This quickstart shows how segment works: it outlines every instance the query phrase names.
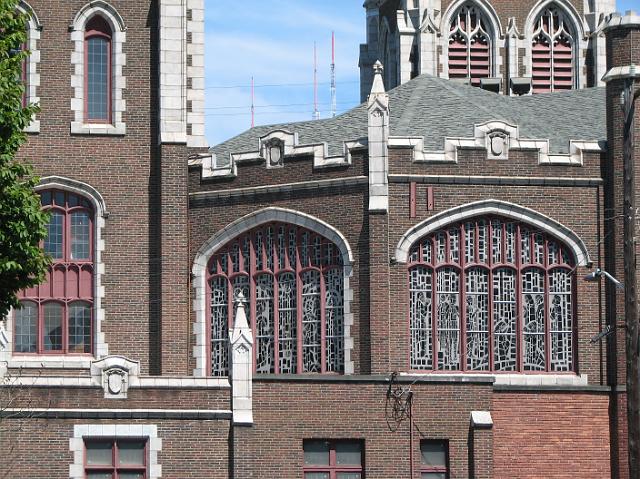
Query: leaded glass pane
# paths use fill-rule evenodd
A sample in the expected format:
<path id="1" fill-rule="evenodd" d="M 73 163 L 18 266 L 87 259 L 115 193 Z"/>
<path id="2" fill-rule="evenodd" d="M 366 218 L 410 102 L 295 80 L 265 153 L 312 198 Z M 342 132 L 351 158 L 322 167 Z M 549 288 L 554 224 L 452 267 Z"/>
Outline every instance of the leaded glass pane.
<path id="1" fill-rule="evenodd" d="M 489 354 L 489 275 L 487 270 L 482 268 L 473 268 L 466 271 L 466 323 L 467 345 L 466 357 L 467 369 L 472 370 L 489 370 Z"/>
<path id="2" fill-rule="evenodd" d="M 444 232 L 439 232 L 436 236 L 435 240 L 436 242 L 436 257 L 437 263 L 441 263 L 445 261 L 446 235 Z"/>
<path id="3" fill-rule="evenodd" d="M 460 257 L 460 233 L 459 229 L 453 228 L 449 230 L 449 241 L 450 239 L 449 250 L 450 262 L 455 263 L 459 263 Z"/>
<path id="4" fill-rule="evenodd" d="M 516 258 L 516 225 L 513 223 L 506 224 L 505 232 L 506 260 L 508 263 L 515 264 Z"/>
<path id="5" fill-rule="evenodd" d="M 300 260 L 303 268 L 309 265 L 309 254 L 310 240 L 310 236 L 308 232 L 304 232 L 301 236 L 301 245 L 299 249 L 300 251 Z"/>
<path id="6" fill-rule="evenodd" d="M 263 237 L 263 233 L 259 229 L 255 236 L 255 241 L 254 245 L 255 249 L 255 270 L 260 271 L 264 269 L 263 254 L 264 256 Z"/>
<path id="7" fill-rule="evenodd" d="M 48 303 L 43 307 L 44 317 L 43 345 L 45 351 L 61 351 L 63 347 L 62 316 L 62 305 L 55 303 Z"/>
<path id="8" fill-rule="evenodd" d="M 467 222 L 469 223 L 465 223 L 465 262 L 470 263 L 475 262 L 476 258 L 475 256 L 476 246 L 476 227 L 475 223 Z"/>
<path id="9" fill-rule="evenodd" d="M 410 301 L 411 363 L 411 369 L 429 369 L 433 368 L 432 353 L 432 271 L 424 266 L 416 266 L 410 270 Z"/>
<path id="10" fill-rule="evenodd" d="M 87 303 L 72 303 L 69 307 L 69 352 L 74 353 L 91 353 L 91 306 Z"/>
<path id="11" fill-rule="evenodd" d="M 422 261 L 426 263 L 432 263 L 432 242 L 428 239 L 422 242 Z"/>
<path id="12" fill-rule="evenodd" d="M 437 318 L 438 340 L 438 369 L 447 370 L 455 370 L 460 369 L 460 295 L 459 274 L 454 268 L 443 268 L 437 271 Z"/>
<path id="13" fill-rule="evenodd" d="M 302 285 L 302 310 L 303 372 L 321 372 L 321 314 L 320 281 L 320 274 L 314 270 L 311 270 L 301 273 Z"/>
<path id="14" fill-rule="evenodd" d="M 546 367 L 545 350 L 545 337 L 544 286 L 544 271 L 536 269 L 529 269 L 522 273 L 522 296 L 523 318 L 524 344 L 524 369 L 530 371 L 544 371 Z"/>
<path id="15" fill-rule="evenodd" d="M 274 255 L 273 257 L 274 251 L 273 252 L 274 244 L 274 234 L 273 227 L 269 226 L 266 230 L 265 235 L 266 240 L 265 245 L 265 253 L 267 265 L 266 264 L 266 269 L 273 271 L 274 267 Z"/>
<path id="16" fill-rule="evenodd" d="M 413 247 L 412 247 L 410 251 L 409 258 L 409 262 L 412 263 L 418 262 L 419 258 L 419 246 L 417 245 Z"/>
<path id="17" fill-rule="evenodd" d="M 551 362 L 550 366 L 553 371 L 571 371 L 572 367 L 572 358 L 573 344 L 572 346 L 573 332 L 572 299 L 571 297 L 572 285 L 572 277 L 569 271 L 562 269 L 554 269 L 549 274 L 549 313 L 551 341 Z"/>
<path id="18" fill-rule="evenodd" d="M 230 249 L 230 254 L 231 268 L 232 266 L 231 272 L 234 273 L 240 272 L 240 247 L 238 243 L 234 243 Z"/>
<path id="19" fill-rule="evenodd" d="M 271 373 L 275 372 L 275 360 L 274 356 L 275 352 L 274 341 L 274 299 L 273 276 L 270 274 L 262 274 L 256 278 L 255 315 L 255 335 L 256 372 L 261 373 Z"/>
<path id="20" fill-rule="evenodd" d="M 486 263 L 488 259 L 489 238 L 488 237 L 488 223 L 484 220 L 480 220 L 477 222 L 478 236 L 478 261 L 481 263 Z"/>
<path id="21" fill-rule="evenodd" d="M 22 353 L 34 353 L 37 349 L 37 333 L 38 307 L 36 303 L 28 301 L 23 301 L 20 308 L 15 310 L 15 352 Z"/>
<path id="22" fill-rule="evenodd" d="M 277 244 L 278 268 L 281 270 L 285 268 L 286 264 L 285 265 L 286 257 L 286 241 L 285 230 L 284 226 L 278 227 Z"/>
<path id="23" fill-rule="evenodd" d="M 75 260 L 86 260 L 90 259 L 90 254 L 91 250 L 90 245 L 90 215 L 86 212 L 75 212 L 70 215 L 71 219 L 71 258 Z"/>
<path id="24" fill-rule="evenodd" d="M 544 265 L 544 243 L 545 243 L 543 234 L 538 233 L 533 236 L 534 254 L 534 262 L 540 265 Z"/>
<path id="25" fill-rule="evenodd" d="M 500 220 L 494 220 L 491 222 L 492 234 L 492 260 L 494 264 L 503 262 L 502 254 L 503 244 L 503 233 L 502 224 Z"/>
<path id="26" fill-rule="evenodd" d="M 280 373 L 295 373 L 297 370 L 297 331 L 296 282 L 294 273 L 284 273 L 279 276 L 278 285 L 278 294 L 279 300 L 278 304 L 279 316 L 279 369 Z"/>
<path id="27" fill-rule="evenodd" d="M 229 324 L 228 311 L 228 282 L 226 278 L 218 276 L 211 279 L 211 364 L 213 376 L 226 376 L 228 373 L 228 328 Z"/>
<path id="28" fill-rule="evenodd" d="M 86 43 L 87 53 L 87 119 L 108 121 L 110 108 L 109 101 L 110 97 L 109 86 L 110 82 L 109 73 L 110 60 L 109 52 L 110 43 L 109 39 L 99 36 L 89 37 Z"/>
<path id="29" fill-rule="evenodd" d="M 520 228 L 521 238 L 521 260 L 522 264 L 528 264 L 532 262 L 531 241 L 530 232 L 524 228 Z"/>
<path id="30" fill-rule="evenodd" d="M 493 272 L 493 322 L 494 344 L 494 371 L 514 371 L 517 367 L 517 335 L 516 282 L 517 277 L 513 269 L 501 268 Z"/>
<path id="31" fill-rule="evenodd" d="M 47 236 L 44 241 L 44 251 L 54 259 L 59 259 L 63 258 L 63 235 L 64 213 L 54 210 L 50 212 L 50 219 L 47 225 Z"/>
<path id="32" fill-rule="evenodd" d="M 321 265 L 322 252 L 321 243 L 321 238 L 317 236 L 316 235 L 313 239 L 313 244 L 312 265 L 318 267 Z"/>
<path id="33" fill-rule="evenodd" d="M 338 269 L 331 269 L 324 273 L 325 289 L 325 319 L 326 329 L 325 333 L 326 347 L 326 359 L 325 366 L 327 372 L 338 372 L 343 369 L 344 331 L 344 315 L 343 300 L 344 296 L 343 285 L 343 272 Z"/>

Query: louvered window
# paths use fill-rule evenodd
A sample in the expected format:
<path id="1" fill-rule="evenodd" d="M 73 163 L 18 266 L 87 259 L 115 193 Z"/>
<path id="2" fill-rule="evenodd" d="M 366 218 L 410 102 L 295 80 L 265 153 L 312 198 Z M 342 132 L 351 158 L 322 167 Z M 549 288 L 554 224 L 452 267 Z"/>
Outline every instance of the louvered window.
<path id="1" fill-rule="evenodd" d="M 536 22 L 532 38 L 532 81 L 534 93 L 568 90 L 574 88 L 575 56 L 575 40 L 570 27 L 570 20 L 558 8 L 550 8 L 543 11 Z"/>
<path id="2" fill-rule="evenodd" d="M 479 9 L 470 5 L 466 5 L 461 8 L 454 17 L 450 26 L 448 60 L 449 78 L 469 78 L 472 85 L 480 85 L 480 79 L 490 77 L 492 69 L 492 37 L 486 20 Z"/>

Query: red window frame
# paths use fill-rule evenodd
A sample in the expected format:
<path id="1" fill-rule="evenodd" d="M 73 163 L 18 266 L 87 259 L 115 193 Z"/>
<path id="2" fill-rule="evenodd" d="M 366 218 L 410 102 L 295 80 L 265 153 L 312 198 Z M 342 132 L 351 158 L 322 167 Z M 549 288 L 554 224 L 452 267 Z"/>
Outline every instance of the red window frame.
<path id="1" fill-rule="evenodd" d="M 536 374 L 544 373 L 563 374 L 574 374 L 577 370 L 577 288 L 575 259 L 572 251 L 559 240 L 526 223 L 495 215 L 487 217 L 476 217 L 449 224 L 421 238 L 411 248 L 407 267 L 409 291 L 409 369 L 413 371 L 484 373 L 511 374 L 515 373 Z M 467 364 L 466 291 L 465 279 L 468 270 L 481 269 L 488 271 L 488 343 L 489 365 L 487 369 L 469 369 Z M 494 368 L 495 352 L 493 277 L 496 270 L 513 270 L 515 279 L 516 364 L 515 369 L 502 370 Z M 458 273 L 459 323 L 459 367 L 455 369 L 440 369 L 438 362 L 437 272 L 443 269 L 452 270 Z M 549 315 L 550 275 L 555 270 L 567 271 L 571 278 L 571 316 L 572 320 L 571 343 L 571 367 L 569 371 L 556 370 L 552 368 L 551 354 L 552 334 Z M 523 273 L 533 270 L 542 271 L 544 281 L 544 330 L 545 370 L 526 369 L 524 363 L 525 340 L 523 302 Z M 411 326 L 411 271 L 417 267 L 425 267 L 431 274 L 431 367 L 413 368 Z M 465 256 L 465 227 L 467 223 L 475 224 L 475 243 L 473 247 L 473 261 L 467 262 Z M 500 261 L 495 263 L 492 250 L 493 242 L 493 223 L 496 219 L 502 223 Z M 506 228 L 508 223 L 515 224 L 515 257 L 513 262 L 507 261 L 507 251 Z M 485 241 L 487 245 L 486 260 L 480 259 L 478 222 L 486 222 L 487 230 Z M 453 229 L 459 232 L 458 261 L 451 261 L 451 246 L 450 233 Z M 544 241 L 543 260 L 540 264 L 534 260 L 535 235 L 541 235 Z M 522 230 L 527 231 L 531 247 L 529 262 L 522 262 Z M 445 237 L 444 261 L 436 262 L 436 236 L 443 233 Z M 557 263 L 550 263 L 549 245 L 552 241 L 557 247 Z M 423 243 L 430 241 L 431 261 L 423 261 Z"/>
<path id="2" fill-rule="evenodd" d="M 14 351 L 14 354 L 27 355 L 92 355 L 94 347 L 94 314 L 93 310 L 94 286 L 94 219 L 95 213 L 88 199 L 80 195 L 62 190 L 46 190 L 40 192 L 41 197 L 51 198 L 51 204 L 43 205 L 45 211 L 58 211 L 62 216 L 62 257 L 53 259 L 44 281 L 40 285 L 21 291 L 18 295 L 19 301 L 35 303 L 37 307 L 37 339 L 35 352 L 24 352 Z M 90 338 L 89 351 L 78 351 L 69 345 L 69 315 L 71 307 L 80 304 L 89 305 L 90 317 Z M 47 305 L 56 303 L 61 306 L 62 349 L 44 350 L 44 310 Z M 88 214 L 89 245 L 88 258 L 73 259 L 71 254 L 72 242 L 71 220 L 73 213 L 84 212 Z M 14 346 L 16 343 L 17 330 L 14 326 Z"/>
<path id="3" fill-rule="evenodd" d="M 85 123 L 112 124 L 112 66 L 112 39 L 113 33 L 107 21 L 99 15 L 95 15 L 92 19 L 88 21 L 85 32 L 84 45 L 84 117 Z M 89 40 L 96 37 L 102 38 L 107 41 L 107 102 L 105 111 L 107 112 L 106 118 L 89 118 L 89 74 L 88 69 L 89 65 L 88 50 Z"/>
<path id="4" fill-rule="evenodd" d="M 306 445 L 314 442 L 323 441 L 329 444 L 329 465 L 308 465 L 305 463 L 303 467 L 303 479 L 309 473 L 322 473 L 329 474 L 329 479 L 337 479 L 339 473 L 360 473 L 361 479 L 365 479 L 365 456 L 364 441 L 360 440 L 335 440 L 313 439 L 303 441 L 303 453 L 306 449 Z M 341 465 L 337 464 L 336 445 L 343 443 L 358 444 L 360 450 L 361 460 L 360 465 Z"/>
<path id="5" fill-rule="evenodd" d="M 449 444 L 447 440 L 436 440 L 429 439 L 427 440 L 423 440 L 420 442 L 421 454 L 421 462 L 420 471 L 421 475 L 430 473 L 435 474 L 445 474 L 445 479 L 449 479 L 450 471 Z M 424 464 L 422 461 L 422 453 L 423 447 L 428 444 L 438 444 L 444 446 L 445 454 L 445 464 L 437 466 Z"/>
<path id="6" fill-rule="evenodd" d="M 295 277 L 296 287 L 296 374 L 307 373 L 303 366 L 303 282 L 302 277 L 306 272 L 313 271 L 318 274 L 320 281 L 319 302 L 320 313 L 321 345 L 320 354 L 321 368 L 315 373 L 342 373 L 344 366 L 344 342 L 337 361 L 341 364 L 339 370 L 327 370 L 327 358 L 326 277 L 329 272 L 338 271 L 342 278 L 344 274 L 341 254 L 339 248 L 329 240 L 310 230 L 293 224 L 272 222 L 263 224 L 243 233 L 227 243 L 210 258 L 207 270 L 207 297 L 209 306 L 212 298 L 212 280 L 223 277 L 227 284 L 227 310 L 228 328 L 233 327 L 234 295 L 233 280 L 241 276 L 248 279 L 247 313 L 254 337 L 254 349 L 258 349 L 260 337 L 256 330 L 256 284 L 259 277 L 265 275 L 273 277 L 273 323 L 279 325 L 278 280 L 282 274 L 291 274 Z M 291 231 L 296 231 L 295 259 L 290 258 L 288 246 L 282 251 L 278 251 L 277 240 L 277 232 L 280 227 L 284 228 L 286 245 Z M 327 260 L 319 264 L 313 258 L 313 246 L 315 238 L 319 240 L 323 251 L 330 246 L 333 252 Z M 274 327 L 273 335 L 274 347 L 274 362 L 272 374 L 280 374 L 279 357 L 279 327 Z M 272 247 L 273 266 L 268 267 L 266 232 L 267 228 L 273 228 L 274 236 Z M 212 342 L 209 338 L 207 359 L 209 373 L 213 375 L 223 375 L 212 365 Z M 250 258 L 248 266 L 242 254 L 242 244 L 245 239 L 249 240 Z M 212 332 L 211 307 L 206 307 L 207 331 Z M 302 254 L 302 238 L 307 233 L 309 239 L 306 256 Z M 261 244 L 261 258 L 257 258 L 257 236 L 259 232 L 263 233 Z M 258 354 L 253 354 L 253 370 L 257 372 Z M 239 266 L 234 269 L 232 254 L 237 254 Z M 307 257 L 306 262 L 302 260 L 303 256 Z M 228 338 L 228 333 L 223 336 Z"/>
<path id="7" fill-rule="evenodd" d="M 89 473 L 107 473 L 112 475 L 112 479 L 119 479 L 121 473 L 129 473 L 131 472 L 143 474 L 143 479 L 147 479 L 149 472 L 149 456 L 148 445 L 149 443 L 147 438 L 119 438 L 99 437 L 95 438 L 89 437 L 84 439 L 84 477 L 88 478 Z M 143 465 L 139 465 L 129 464 L 119 465 L 119 449 L 118 445 L 124 443 L 135 443 L 140 443 L 144 442 L 143 461 Z M 96 444 L 110 444 L 112 449 L 112 463 L 110 466 L 104 465 L 89 465 L 87 459 L 87 443 Z"/>

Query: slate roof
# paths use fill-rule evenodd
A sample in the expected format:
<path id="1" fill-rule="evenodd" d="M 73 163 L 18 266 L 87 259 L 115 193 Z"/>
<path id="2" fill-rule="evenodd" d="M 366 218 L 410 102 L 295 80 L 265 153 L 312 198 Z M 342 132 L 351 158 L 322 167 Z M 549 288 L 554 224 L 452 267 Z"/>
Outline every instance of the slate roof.
<path id="1" fill-rule="evenodd" d="M 390 136 L 423 136 L 426 150 L 443 150 L 445 137 L 471 138 L 474 134 L 474 125 L 497 120 L 519 126 L 520 139 L 550 139 L 550 153 L 568 153 L 570 140 L 601 141 L 606 139 L 606 117 L 605 88 L 594 88 L 518 97 L 500 95 L 456 82 L 427 75 L 421 75 L 389 92 Z M 367 137 L 367 104 L 362 104 L 334 118 L 321 120 L 257 126 L 212 148 L 220 165 L 228 162 L 230 153 L 254 151 L 258 149 L 259 138 L 276 129 L 282 129 L 297 133 L 299 144 L 327 142 L 330 155 L 342 155 L 344 141 L 355 140 Z"/>

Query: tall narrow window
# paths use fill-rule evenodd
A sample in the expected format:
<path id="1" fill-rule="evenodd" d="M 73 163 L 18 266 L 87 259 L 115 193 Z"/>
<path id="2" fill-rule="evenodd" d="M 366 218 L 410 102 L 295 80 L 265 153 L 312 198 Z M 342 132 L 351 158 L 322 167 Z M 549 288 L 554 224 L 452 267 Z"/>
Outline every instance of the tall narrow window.
<path id="1" fill-rule="evenodd" d="M 571 26 L 571 22 L 561 9 L 554 7 L 544 9 L 534 24 L 534 30 L 532 34 L 532 84 L 534 93 L 549 92 L 573 89 L 575 82 L 575 41 L 576 37 Z"/>
<path id="2" fill-rule="evenodd" d="M 89 200 L 76 194 L 57 190 L 48 190 L 41 193 L 42 205 L 50 214 L 46 238 L 43 243 L 43 249 L 53 260 L 44 282 L 40 285 L 20 292 L 21 307 L 16 310 L 14 320 L 14 352 L 38 354 L 88 354 L 92 352 L 93 320 L 93 282 L 94 278 L 93 233 L 94 212 Z"/>
<path id="3" fill-rule="evenodd" d="M 575 369 L 573 358 L 575 320 L 573 311 L 574 263 L 570 250 L 553 238 L 531 229 L 527 225 L 494 217 L 467 221 L 432 233 L 412 247 L 409 258 L 411 368 L 415 370 L 433 370 L 551 372 L 567 372 Z"/>
<path id="4" fill-rule="evenodd" d="M 100 16 L 96 14 L 87 24 L 85 32 L 85 85 L 86 89 L 85 110 L 85 117 L 87 122 L 106 123 L 111 123 L 111 66 L 112 62 L 111 45 L 112 32 L 108 23 Z"/>
<path id="5" fill-rule="evenodd" d="M 423 440 L 420 445 L 421 453 L 421 479 L 449 479 L 449 452 L 448 441 L 438 440 Z"/>
<path id="6" fill-rule="evenodd" d="M 211 346 L 211 373 L 215 376 L 228 375 L 228 333 L 235 316 L 234 306 L 241 292 L 247 302 L 255 343 L 254 367 L 257 373 L 317 373 L 342 372 L 344 365 L 344 270 L 340 251 L 334 244 L 316 233 L 294 225 L 279 223 L 270 223 L 243 234 L 214 254 L 209 263 L 209 278 L 208 285 L 210 293 L 209 313 Z"/>
<path id="7" fill-rule="evenodd" d="M 477 7 L 470 5 L 465 5 L 460 8 L 451 21 L 448 42 L 448 65 L 450 78 L 468 78 L 473 85 L 480 85 L 480 79 L 492 76 L 492 34 L 487 21 L 483 14 Z"/>

